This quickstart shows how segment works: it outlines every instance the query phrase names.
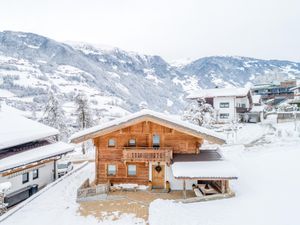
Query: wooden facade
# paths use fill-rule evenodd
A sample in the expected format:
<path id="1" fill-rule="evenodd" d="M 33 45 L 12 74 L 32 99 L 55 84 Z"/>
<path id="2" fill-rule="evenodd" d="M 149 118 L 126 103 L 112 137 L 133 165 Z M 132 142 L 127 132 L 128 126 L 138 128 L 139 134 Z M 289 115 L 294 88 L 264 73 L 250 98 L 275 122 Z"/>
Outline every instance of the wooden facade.
<path id="1" fill-rule="evenodd" d="M 150 175 L 152 178 L 152 185 L 158 187 L 164 187 L 165 167 L 171 163 L 172 159 L 175 154 L 199 154 L 199 148 L 203 142 L 203 138 L 194 135 L 190 135 L 172 127 L 166 125 L 153 122 L 146 119 L 126 126 L 123 126 L 119 129 L 93 137 L 94 144 L 96 148 L 96 183 L 104 183 L 108 182 L 115 183 L 134 183 L 148 185 Z M 157 163 L 159 166 L 159 172 L 157 169 Z"/>

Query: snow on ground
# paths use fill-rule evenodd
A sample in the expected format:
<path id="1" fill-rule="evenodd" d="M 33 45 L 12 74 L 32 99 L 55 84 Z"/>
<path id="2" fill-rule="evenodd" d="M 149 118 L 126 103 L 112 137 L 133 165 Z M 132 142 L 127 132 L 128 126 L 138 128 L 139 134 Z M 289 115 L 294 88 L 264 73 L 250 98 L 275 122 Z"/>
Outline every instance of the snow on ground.
<path id="1" fill-rule="evenodd" d="M 236 192 L 236 197 L 230 199 L 188 204 L 176 203 L 171 201 L 157 200 L 151 203 L 149 220 L 152 225 L 179 225 L 183 224 L 196 225 L 200 224 L 219 225 L 290 225 L 297 224 L 300 198 L 299 188 L 300 182 L 299 176 L 300 166 L 299 162 L 300 154 L 299 146 L 300 144 L 299 132 L 294 132 L 293 135 L 287 135 L 280 137 L 276 136 L 270 137 L 272 142 L 245 148 L 243 145 L 228 146 L 223 148 L 223 154 L 234 163 L 240 174 L 239 179 L 231 184 L 232 188 Z M 291 123 L 277 124 L 284 132 L 291 132 L 293 127 Z"/>
<path id="2" fill-rule="evenodd" d="M 15 95 L 13 93 L 7 90 L 1 89 L 0 90 L 0 97 L 12 97 Z"/>
<path id="3" fill-rule="evenodd" d="M 118 220 L 114 220 L 109 217 L 105 220 L 99 222 L 96 217 L 90 216 L 85 217 L 80 215 L 78 211 L 80 205 L 75 202 L 76 198 L 76 190 L 87 177 L 93 179 L 94 175 L 93 168 L 94 170 L 94 164 L 89 164 L 74 174 L 68 177 L 36 198 L 14 214 L 2 222 L 1 225 L 18 225 L 16 224 L 25 225 L 53 225 L 57 224 L 70 225 L 97 225 L 118 225 L 145 224 L 142 220 L 137 218 L 132 214 L 122 214 Z"/>
<path id="4" fill-rule="evenodd" d="M 268 124 L 258 124 L 254 123 L 252 124 L 243 124 L 243 125 L 237 132 L 237 144 L 242 144 L 246 145 L 259 139 L 264 135 L 269 132 L 271 131 L 269 130 L 273 128 Z"/>
<path id="5" fill-rule="evenodd" d="M 236 194 L 234 198 L 204 202 L 185 204 L 167 200 L 156 200 L 150 204 L 149 215 L 149 221 L 151 225 L 224 225 L 297 225 L 300 197 L 299 189 L 300 183 L 299 175 L 300 167 L 299 161 L 300 155 L 299 147 L 300 143 L 299 129 L 300 121 L 296 132 L 294 123 L 271 124 L 273 132 L 264 131 L 266 124 L 252 124 L 243 126 L 240 130 L 237 139 L 241 142 L 247 141 L 251 143 L 259 138 L 264 140 L 245 146 L 241 144 L 223 146 L 221 150 L 223 155 L 233 163 L 239 172 L 239 179 L 231 182 L 231 187 Z M 94 165 L 90 164 L 67 178 L 42 194 L 6 220 L 0 225 L 11 225 L 20 224 L 24 225 L 57 224 L 72 225 L 95 224 L 145 224 L 145 222 L 131 214 L 123 214 L 117 219 L 109 217 L 100 221 L 92 215 L 85 217 L 79 214 L 79 205 L 75 201 L 76 191 L 80 184 L 88 177 L 93 178 Z M 260 134 L 253 138 L 256 132 Z"/>

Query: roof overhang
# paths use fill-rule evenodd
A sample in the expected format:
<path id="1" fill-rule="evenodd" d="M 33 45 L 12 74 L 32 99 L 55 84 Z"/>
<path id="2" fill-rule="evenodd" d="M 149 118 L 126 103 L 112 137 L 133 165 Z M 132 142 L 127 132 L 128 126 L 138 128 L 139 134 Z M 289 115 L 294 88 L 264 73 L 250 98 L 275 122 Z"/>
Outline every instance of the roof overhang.
<path id="1" fill-rule="evenodd" d="M 39 140 L 43 139 L 59 134 L 59 131 L 56 129 L 45 125 L 36 121 L 31 120 L 19 115 L 12 113 L 0 112 L 0 150 L 23 144 L 30 142 Z"/>
<path id="2" fill-rule="evenodd" d="M 127 120 L 122 120 L 122 118 L 94 127 L 76 133 L 69 138 L 72 143 L 79 143 L 100 136 L 119 130 L 138 123 L 147 121 L 159 124 L 181 132 L 195 137 L 204 139 L 214 143 L 220 144 L 224 144 L 226 142 L 225 138 L 221 135 L 215 132 L 210 130 L 190 123 L 183 120 L 181 124 L 173 120 L 159 117 L 159 116 L 148 114 L 143 114 L 141 115 L 135 116 Z"/>
<path id="3" fill-rule="evenodd" d="M 171 167 L 172 167 L 173 176 L 177 179 L 209 180 L 222 180 L 237 179 L 238 175 L 237 171 L 234 166 L 230 163 L 230 161 L 225 160 L 222 160 L 218 161 L 212 161 L 190 162 L 177 162 L 173 163 Z"/>
<path id="4" fill-rule="evenodd" d="M 55 143 L 39 147 L 10 156 L 7 157 L 0 160 L 0 172 L 1 172 L 20 167 L 33 163 L 59 156 L 60 156 L 73 151 L 74 149 L 74 145 L 61 142 L 56 142 L 58 143 Z"/>

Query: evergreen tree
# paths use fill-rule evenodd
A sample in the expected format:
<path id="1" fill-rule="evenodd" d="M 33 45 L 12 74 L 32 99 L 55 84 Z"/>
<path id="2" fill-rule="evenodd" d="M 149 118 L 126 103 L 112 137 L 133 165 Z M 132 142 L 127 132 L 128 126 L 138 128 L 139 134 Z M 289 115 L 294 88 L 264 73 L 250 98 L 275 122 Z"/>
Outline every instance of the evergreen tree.
<path id="1" fill-rule="evenodd" d="M 206 103 L 205 99 L 200 98 L 202 99 L 197 99 L 197 101 L 192 101 L 186 108 L 183 114 L 183 119 L 186 120 L 187 120 L 197 125 L 202 126 L 208 127 L 215 122 L 215 111 L 211 105 L 207 103 Z"/>
<path id="2" fill-rule="evenodd" d="M 61 132 L 60 133 L 56 140 L 66 139 L 68 135 L 68 130 L 65 121 L 65 115 L 63 110 L 59 101 L 52 91 L 51 90 L 48 94 L 48 101 L 44 111 L 44 113 L 42 117 L 41 122 L 47 125 L 57 129 Z"/>

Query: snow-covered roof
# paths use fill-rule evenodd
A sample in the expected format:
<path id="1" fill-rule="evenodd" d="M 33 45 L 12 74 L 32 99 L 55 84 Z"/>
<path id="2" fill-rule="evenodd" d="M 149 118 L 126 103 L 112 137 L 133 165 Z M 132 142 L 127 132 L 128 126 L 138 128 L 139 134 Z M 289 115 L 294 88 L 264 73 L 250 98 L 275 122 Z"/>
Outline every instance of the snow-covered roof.
<path id="1" fill-rule="evenodd" d="M 237 179 L 238 175 L 237 171 L 235 168 L 229 161 L 225 160 L 221 160 L 217 161 L 209 161 L 187 162 L 176 162 L 172 164 L 172 171 L 175 178 L 180 179 L 186 178 L 187 179 Z"/>
<path id="2" fill-rule="evenodd" d="M 242 97 L 247 96 L 250 90 L 249 88 L 215 88 L 211 89 L 207 89 L 197 90 L 191 93 L 187 96 L 188 99 L 203 98 L 223 97 Z"/>
<path id="3" fill-rule="evenodd" d="M 174 116 L 161 113 L 146 109 L 137 112 L 99 125 L 80 131 L 74 134 L 70 137 L 70 141 L 77 143 L 97 136 L 97 133 L 102 132 L 106 130 L 112 131 L 115 126 L 116 130 L 119 126 L 136 120 L 140 120 L 145 117 L 148 120 L 156 122 L 161 122 L 171 127 L 179 127 L 184 129 L 192 134 L 200 136 L 207 140 L 217 143 L 225 143 L 226 139 L 223 135 L 209 129 L 195 125 L 189 122 L 179 119 Z"/>
<path id="4" fill-rule="evenodd" d="M 63 142 L 59 142 L 51 144 L 40 147 L 35 148 L 31 150 L 26 151 L 4 158 L 0 160 L 0 171 L 4 171 L 10 169 L 25 165 L 39 161 L 45 159 L 64 154 L 68 152 L 70 152 L 74 150 L 74 145 L 65 143 Z"/>
<path id="5" fill-rule="evenodd" d="M 290 91 L 294 91 L 295 90 L 300 89 L 300 85 L 297 86 L 292 88 L 291 87 Z"/>
<path id="6" fill-rule="evenodd" d="M 13 113 L 4 112 L 0 112 L 0 150 L 6 148 L 14 146 L 41 139 L 55 135 L 59 134 L 58 130 L 40 123 L 26 118 L 17 114 Z"/>

